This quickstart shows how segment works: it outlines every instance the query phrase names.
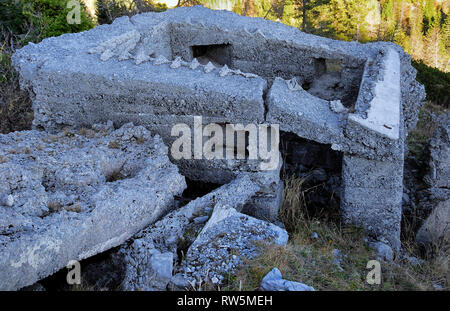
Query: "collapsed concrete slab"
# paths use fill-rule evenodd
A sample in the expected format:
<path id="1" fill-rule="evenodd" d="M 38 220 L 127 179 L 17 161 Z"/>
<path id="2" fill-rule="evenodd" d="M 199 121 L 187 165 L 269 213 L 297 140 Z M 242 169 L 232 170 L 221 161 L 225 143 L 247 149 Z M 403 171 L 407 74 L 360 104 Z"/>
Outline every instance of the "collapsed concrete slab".
<path id="1" fill-rule="evenodd" d="M 135 236 L 135 239 L 146 237 L 146 239 L 151 239 L 157 248 L 162 251 L 169 251 L 176 254 L 179 240 L 183 238 L 187 229 L 192 223 L 196 215 L 207 214 L 214 208 L 216 203 L 227 204 L 239 211 L 245 206 L 245 203 L 261 188 L 252 180 L 249 175 L 242 175 L 233 181 L 220 187 L 206 195 L 192 201 L 188 204 L 168 214 L 163 218 L 147 228 L 143 230 Z"/>
<path id="2" fill-rule="evenodd" d="M 180 270 L 184 276 L 195 289 L 205 283 L 212 283 L 217 285 L 222 283 L 225 274 L 231 273 L 247 259 L 251 259 L 260 254 L 262 245 L 258 245 L 258 242 L 263 243 L 271 243 L 279 245 L 285 245 L 288 240 L 288 233 L 283 229 L 268 222 L 263 221 L 238 212 L 232 207 L 228 205 L 216 204 L 213 213 L 211 217 L 188 250 L 186 256 L 181 265 Z"/>
<path id="3" fill-rule="evenodd" d="M 330 144 L 342 140 L 342 128 L 343 116 L 331 110 L 330 106 L 330 102 L 311 95 L 300 86 L 296 80 L 284 80 L 280 78 L 276 78 L 267 96 L 268 108 L 267 120 L 270 122 L 280 124 L 283 131 L 292 132 L 303 138 L 316 141 L 323 144 Z"/>
<path id="4" fill-rule="evenodd" d="M 34 130 L 0 135 L 0 197 L 5 198 L 0 205 L 0 290 L 13 290 L 32 284 L 66 266 L 70 260 L 82 260 L 121 244 L 145 227 L 158 219 L 172 208 L 174 195 L 180 195 L 186 187 L 185 179 L 168 159 L 166 147 L 159 136 L 152 136 L 144 127 L 127 124 L 115 131 L 111 123 L 106 126 L 96 125 L 93 130 L 83 129 L 78 132 L 69 130 L 54 135 Z"/>
<path id="5" fill-rule="evenodd" d="M 19 70 L 23 87 L 32 90 L 35 116 L 34 126 L 53 131 L 65 126 L 78 127 L 111 119 L 117 126 L 130 121 L 142 125 L 160 135 L 170 147 L 176 138 L 172 134 L 173 125 L 181 123 L 191 125 L 195 116 L 202 116 L 204 124 L 214 122 L 223 128 L 227 124 L 278 124 L 283 131 L 291 132 L 303 138 L 324 144 L 345 154 L 349 159 L 360 158 L 356 163 L 371 161 L 374 171 L 384 170 L 383 161 L 387 161 L 392 168 L 398 169 L 403 158 L 405 137 L 417 121 L 418 108 L 424 100 L 424 87 L 415 81 L 416 70 L 410 65 L 410 58 L 398 45 L 380 42 L 365 44 L 337 41 L 302 33 L 294 28 L 262 19 L 243 17 L 230 12 L 214 11 L 197 6 L 190 8 L 179 8 L 160 13 L 148 13 L 116 19 L 112 25 L 102 25 L 90 31 L 47 39 L 36 45 L 30 44 L 16 52 L 13 57 L 14 66 Z M 344 178 L 357 178 L 344 183 L 343 193 L 347 196 L 342 205 L 344 218 L 364 227 L 375 235 L 385 231 L 396 248 L 399 244 L 399 217 L 402 208 L 395 192 L 403 185 L 394 177 L 395 186 L 385 185 L 392 204 L 386 207 L 378 200 L 380 193 L 372 186 L 354 188 L 352 184 L 362 184 L 368 177 L 356 166 L 351 174 L 343 173 Z M 240 159 L 191 159 L 171 159 L 187 177 L 198 180 L 227 183 L 239 172 L 257 173 L 260 160 Z M 368 222 L 359 218 L 367 209 L 394 210 L 387 219 L 373 219 Z M 280 186 L 272 187 L 268 195 L 279 199 Z M 373 198 L 369 204 L 364 201 L 367 197 Z M 359 199 L 357 191 L 363 191 Z"/>
<path id="6" fill-rule="evenodd" d="M 428 171 L 424 180 L 429 187 L 426 191 L 427 195 L 427 202 L 423 206 L 431 206 L 432 210 L 423 223 L 416 236 L 416 242 L 421 245 L 427 247 L 431 245 L 442 245 L 445 252 L 450 246 L 450 178 L 450 114 L 446 112 L 433 118 L 433 123 L 437 125 L 432 137 L 429 141 L 429 156 Z"/>
<path id="7" fill-rule="evenodd" d="M 243 174 L 234 180 L 203 196 L 192 201 L 186 205 L 171 212 L 153 224 L 147 227 L 135 235 L 133 239 L 124 244 L 116 251 L 109 255 L 107 262 L 114 267 L 113 271 L 120 271 L 119 276 L 116 272 L 110 277 L 124 290 L 166 290 L 169 283 L 174 281 L 172 275 L 179 272 L 176 263 L 182 261 L 183 251 L 187 253 L 187 248 L 196 238 L 196 233 L 201 231 L 205 224 L 195 220 L 202 216 L 208 219 L 215 205 L 220 204 L 227 204 L 240 211 L 250 199 L 260 188 L 256 182 L 252 180 L 248 174 Z M 183 289 L 190 286 L 186 278 L 180 277 L 185 285 L 178 289 Z M 97 287 L 102 287 L 112 280 L 101 280 L 100 284 L 96 284 Z"/>

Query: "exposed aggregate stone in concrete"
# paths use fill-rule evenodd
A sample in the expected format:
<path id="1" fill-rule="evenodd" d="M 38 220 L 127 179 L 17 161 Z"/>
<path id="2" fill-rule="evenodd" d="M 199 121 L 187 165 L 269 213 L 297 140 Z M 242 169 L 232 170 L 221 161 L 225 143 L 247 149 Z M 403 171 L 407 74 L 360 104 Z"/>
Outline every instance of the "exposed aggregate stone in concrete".
<path id="1" fill-rule="evenodd" d="M 20 288 L 31 284 L 65 267 L 70 260 L 81 260 L 121 244 L 143 228 L 155 221 L 170 209 L 175 195 L 180 195 L 186 186 L 185 178 L 178 173 L 178 168 L 169 161 L 166 147 L 159 136 L 152 136 L 145 127 L 126 124 L 116 131 L 110 122 L 107 126 L 98 125 L 91 129 L 76 131 L 67 130 L 54 135 L 34 130 L 0 135 L 0 155 L 3 160 L 0 166 L 0 197 L 6 198 L 0 205 L 0 288 L 7 290 Z"/>

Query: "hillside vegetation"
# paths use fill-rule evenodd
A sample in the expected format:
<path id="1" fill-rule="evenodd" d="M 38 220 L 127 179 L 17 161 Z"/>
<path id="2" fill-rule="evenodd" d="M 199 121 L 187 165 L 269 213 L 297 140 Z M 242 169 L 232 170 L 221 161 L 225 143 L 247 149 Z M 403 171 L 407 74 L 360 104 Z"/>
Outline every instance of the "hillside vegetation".
<path id="1" fill-rule="evenodd" d="M 388 41 L 397 43 L 416 60 L 445 72 L 450 72 L 450 2 L 435 0 L 313 0 L 232 0 L 228 1 L 212 0 L 197 0 L 203 5 L 212 8 L 224 8 L 223 3 L 227 2 L 234 12 L 242 15 L 259 17 L 280 22 L 296 27 L 305 32 L 342 40 L 366 42 L 371 41 Z"/>

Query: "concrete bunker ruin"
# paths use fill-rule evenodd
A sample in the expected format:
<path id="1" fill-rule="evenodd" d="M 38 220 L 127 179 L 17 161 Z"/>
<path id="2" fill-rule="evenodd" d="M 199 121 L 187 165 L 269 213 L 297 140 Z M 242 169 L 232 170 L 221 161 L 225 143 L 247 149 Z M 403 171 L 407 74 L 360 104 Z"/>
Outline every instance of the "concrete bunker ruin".
<path id="1" fill-rule="evenodd" d="M 424 98 L 423 86 L 415 81 L 415 71 L 410 64 L 410 58 L 397 45 L 381 42 L 366 44 L 337 41 L 302 33 L 295 28 L 257 18 L 242 17 L 230 12 L 210 10 L 199 6 L 190 8 L 179 8 L 160 13 L 148 13 L 116 19 L 112 25 L 102 25 L 90 31 L 47 39 L 36 45 L 31 44 L 16 52 L 13 61 L 21 76 L 22 86 L 31 90 L 33 95 L 34 127 L 51 132 L 68 126 L 78 128 L 113 120 L 115 127 L 130 122 L 144 126 L 153 133 L 159 134 L 169 147 L 176 138 L 170 134 L 173 126 L 180 123 L 191 124 L 194 116 L 202 116 L 204 124 L 278 124 L 281 131 L 311 141 L 329 146 L 342 154 L 341 214 L 344 221 L 363 227 L 372 235 L 399 250 L 403 169 L 404 142 L 408 130 L 414 127 L 417 120 L 417 110 Z M 275 219 L 283 196 L 279 168 L 271 171 L 259 171 L 258 160 L 240 159 L 228 160 L 172 160 L 189 179 L 222 184 L 230 181 L 242 172 L 250 174 L 263 188 L 251 200 L 251 213 L 261 218 Z"/>

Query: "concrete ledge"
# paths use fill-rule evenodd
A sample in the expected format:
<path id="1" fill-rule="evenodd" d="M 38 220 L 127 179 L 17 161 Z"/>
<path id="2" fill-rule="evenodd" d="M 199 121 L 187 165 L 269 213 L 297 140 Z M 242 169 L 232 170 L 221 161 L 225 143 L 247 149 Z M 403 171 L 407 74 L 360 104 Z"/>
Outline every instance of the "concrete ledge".
<path id="1" fill-rule="evenodd" d="M 303 138 L 325 144 L 329 144 L 342 140 L 342 129 L 341 124 L 342 116 L 332 111 L 329 107 L 330 103 L 310 94 L 298 85 L 294 86 L 294 89 L 288 87 L 288 83 L 295 83 L 293 82 L 284 80 L 280 78 L 276 78 L 267 96 L 268 113 L 266 117 L 267 122 L 280 124 L 280 130 L 292 132 Z"/>
<path id="2" fill-rule="evenodd" d="M 348 118 L 349 122 L 348 126 L 362 127 L 374 133 L 374 135 L 382 136 L 394 141 L 399 139 L 400 125 L 401 96 L 400 73 L 400 60 L 397 52 L 392 49 L 388 49 L 383 61 L 383 73 L 380 81 L 376 82 L 373 92 L 373 97 L 366 112 L 367 116 L 365 118 L 355 114 L 350 114 Z"/>

